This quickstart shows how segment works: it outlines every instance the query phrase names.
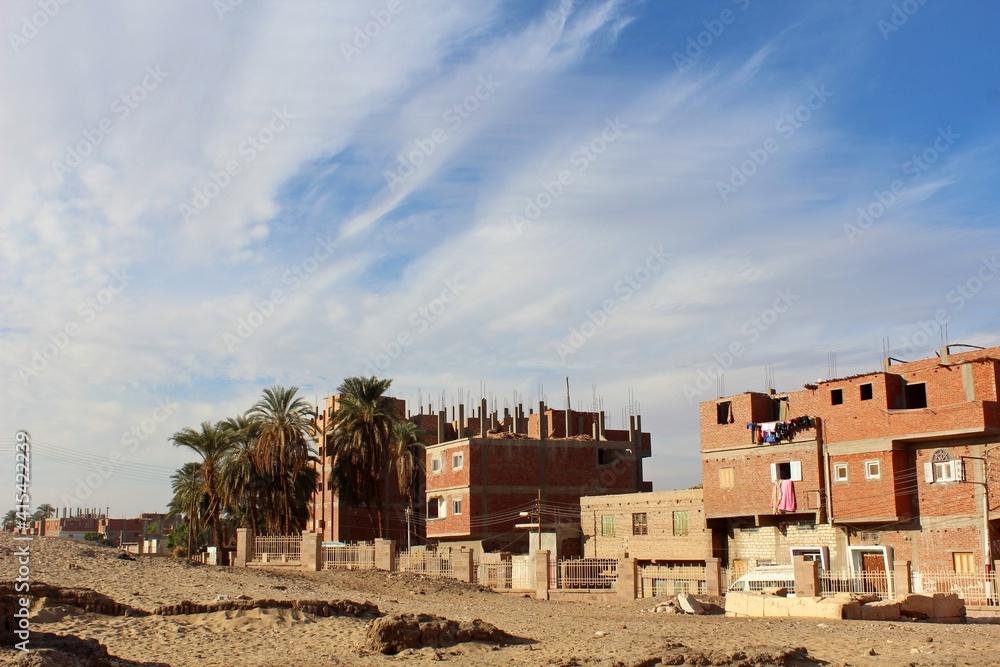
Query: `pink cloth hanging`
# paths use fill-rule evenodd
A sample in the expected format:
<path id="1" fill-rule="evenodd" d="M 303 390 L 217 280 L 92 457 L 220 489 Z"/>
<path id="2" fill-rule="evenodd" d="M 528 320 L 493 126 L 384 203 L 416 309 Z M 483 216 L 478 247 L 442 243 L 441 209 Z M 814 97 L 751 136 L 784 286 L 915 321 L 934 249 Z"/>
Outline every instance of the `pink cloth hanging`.
<path id="1" fill-rule="evenodd" d="M 794 512 L 796 509 L 796 502 L 793 481 L 785 479 L 780 481 L 780 501 L 777 508 L 782 511 Z"/>

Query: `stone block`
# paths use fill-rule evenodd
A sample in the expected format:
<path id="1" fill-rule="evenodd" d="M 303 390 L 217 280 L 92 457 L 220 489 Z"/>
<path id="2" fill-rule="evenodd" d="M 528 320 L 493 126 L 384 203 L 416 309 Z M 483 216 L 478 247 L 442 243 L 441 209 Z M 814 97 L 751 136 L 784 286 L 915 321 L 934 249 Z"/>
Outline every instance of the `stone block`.
<path id="1" fill-rule="evenodd" d="M 861 605 L 861 618 L 864 620 L 889 621 L 895 621 L 900 619 L 900 604 L 889 600 L 874 602 L 866 603 Z"/>
<path id="2" fill-rule="evenodd" d="M 789 617 L 789 599 L 784 597 L 776 596 L 763 597 L 763 609 L 765 617 Z"/>
<path id="3" fill-rule="evenodd" d="M 764 597 L 757 595 L 748 595 L 746 598 L 746 603 L 745 612 L 747 616 L 756 617 L 764 617 Z"/>
<path id="4" fill-rule="evenodd" d="M 862 620 L 861 605 L 858 601 L 852 601 L 843 605 L 841 618 L 847 620 Z"/>
<path id="5" fill-rule="evenodd" d="M 943 618 L 964 617 L 966 613 L 964 602 L 957 594 L 951 593 L 935 593 L 933 597 L 933 611 L 932 618 Z"/>
<path id="6" fill-rule="evenodd" d="M 909 594 L 900 601 L 900 614 L 911 618 L 924 619 L 930 618 L 934 616 L 934 601 L 932 597 L 926 595 L 916 594 Z"/>
<path id="7" fill-rule="evenodd" d="M 704 607 L 693 596 L 688 593 L 680 593 L 677 597 L 678 604 L 685 613 L 692 614 L 701 615 L 705 613 Z"/>
<path id="8" fill-rule="evenodd" d="M 746 615 L 747 601 L 747 594 L 735 592 L 729 592 L 725 598 L 725 611 L 727 615 L 732 614 Z"/>

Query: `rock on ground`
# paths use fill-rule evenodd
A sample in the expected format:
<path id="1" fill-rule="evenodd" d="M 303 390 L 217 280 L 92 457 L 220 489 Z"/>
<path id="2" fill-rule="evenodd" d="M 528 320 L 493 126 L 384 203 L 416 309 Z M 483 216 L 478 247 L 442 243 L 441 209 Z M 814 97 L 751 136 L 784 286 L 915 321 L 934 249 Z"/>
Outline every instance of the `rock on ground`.
<path id="1" fill-rule="evenodd" d="M 408 648 L 434 647 L 439 648 L 472 641 L 481 641 L 499 644 L 511 644 L 520 640 L 490 624 L 479 619 L 461 622 L 426 614 L 402 614 L 379 618 L 372 622 L 367 630 L 366 647 L 384 654 L 395 654 Z"/>

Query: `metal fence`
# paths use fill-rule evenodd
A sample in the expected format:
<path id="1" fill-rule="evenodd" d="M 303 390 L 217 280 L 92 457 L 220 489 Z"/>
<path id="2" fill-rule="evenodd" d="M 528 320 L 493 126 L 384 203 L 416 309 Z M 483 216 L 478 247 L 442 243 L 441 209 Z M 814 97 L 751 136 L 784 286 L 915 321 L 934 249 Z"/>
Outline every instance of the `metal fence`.
<path id="1" fill-rule="evenodd" d="M 560 559 L 556 561 L 554 570 L 550 567 L 549 588 L 559 590 L 613 590 L 617 588 L 618 570 L 618 559 L 585 558 L 583 559 Z"/>
<path id="2" fill-rule="evenodd" d="M 396 555 L 396 570 L 402 572 L 412 572 L 435 576 L 454 577 L 454 563 L 447 554 L 441 554 L 431 551 L 416 551 L 412 552 L 401 552 Z"/>
<path id="3" fill-rule="evenodd" d="M 484 553 L 474 563 L 474 573 L 473 577 L 476 583 L 499 590 L 531 590 L 535 589 L 534 564 L 534 557 L 527 555 L 516 555 L 497 553 Z"/>
<path id="4" fill-rule="evenodd" d="M 829 596 L 839 593 L 851 593 L 875 595 L 883 599 L 893 599 L 896 595 L 896 589 L 892 571 L 820 571 L 820 595 Z"/>
<path id="5" fill-rule="evenodd" d="M 996 572 L 986 573 L 960 573 L 945 571 L 923 571 L 911 573 L 911 586 L 914 593 L 930 594 L 937 593 L 956 593 L 964 600 L 967 605 L 1000 606 L 1000 591 Z"/>
<path id="6" fill-rule="evenodd" d="M 300 563 L 302 538 L 299 534 L 291 536 L 255 536 L 253 542 L 253 550 L 251 562 L 256 563 Z"/>
<path id="7" fill-rule="evenodd" d="M 368 570 L 375 569 L 375 548 L 373 543 L 356 543 L 352 544 L 322 546 L 322 555 L 323 569 L 345 569 Z"/>
<path id="8" fill-rule="evenodd" d="M 639 567 L 639 577 L 641 585 L 640 598 L 656 597 L 676 595 L 680 593 L 707 594 L 706 567 L 699 566 L 643 565 Z"/>

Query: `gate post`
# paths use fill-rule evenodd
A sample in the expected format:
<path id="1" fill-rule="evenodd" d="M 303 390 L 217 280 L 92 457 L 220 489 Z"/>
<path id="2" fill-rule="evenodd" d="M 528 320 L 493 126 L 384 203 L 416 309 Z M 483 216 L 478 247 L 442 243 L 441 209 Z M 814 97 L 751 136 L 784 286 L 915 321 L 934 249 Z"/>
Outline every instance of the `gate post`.
<path id="1" fill-rule="evenodd" d="M 820 593 L 821 589 L 819 578 L 818 563 L 811 560 L 807 561 L 803 556 L 795 556 L 793 560 L 794 568 L 795 593 L 796 597 L 818 597 Z"/>
<path id="2" fill-rule="evenodd" d="M 721 573 L 720 560 L 717 558 L 707 558 L 705 567 L 706 585 L 706 594 L 710 596 L 718 596 L 725 593 L 721 589 Z"/>
<path id="3" fill-rule="evenodd" d="M 627 558 L 618 560 L 617 598 L 620 600 L 634 600 L 638 598 L 639 588 L 638 564 L 636 558 Z"/>
<path id="4" fill-rule="evenodd" d="M 545 600 L 549 600 L 549 574 L 550 552 L 547 550 L 540 550 L 535 552 L 535 579 L 536 599 Z"/>
<path id="5" fill-rule="evenodd" d="M 300 557 L 301 566 L 306 570 L 311 571 L 317 571 L 322 570 L 322 559 L 321 536 L 317 533 L 313 532 L 303 531 L 302 538 Z"/>
<path id="6" fill-rule="evenodd" d="M 248 562 L 252 559 L 251 547 L 253 536 L 252 531 L 247 528 L 237 528 L 236 533 L 236 553 L 234 567 L 246 567 Z"/>

